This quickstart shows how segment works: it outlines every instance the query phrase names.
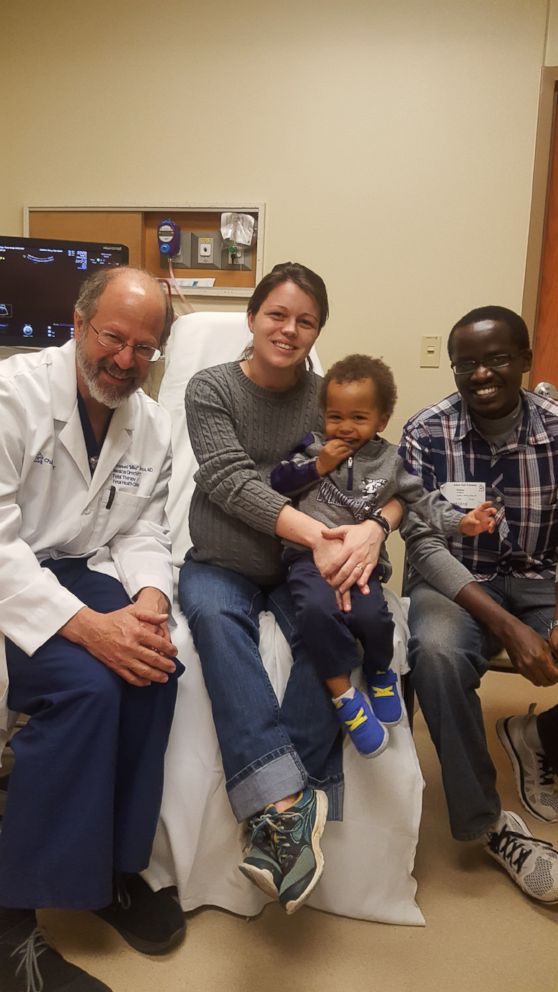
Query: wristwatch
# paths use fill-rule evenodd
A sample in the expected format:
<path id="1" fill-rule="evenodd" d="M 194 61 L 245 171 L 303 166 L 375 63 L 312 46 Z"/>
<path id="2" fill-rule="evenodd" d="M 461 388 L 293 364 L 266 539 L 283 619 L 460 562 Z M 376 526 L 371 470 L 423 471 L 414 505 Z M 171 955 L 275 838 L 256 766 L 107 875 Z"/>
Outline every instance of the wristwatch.
<path id="1" fill-rule="evenodd" d="M 558 618 L 554 618 L 550 623 L 548 629 L 548 634 L 550 635 L 554 629 L 558 628 Z"/>

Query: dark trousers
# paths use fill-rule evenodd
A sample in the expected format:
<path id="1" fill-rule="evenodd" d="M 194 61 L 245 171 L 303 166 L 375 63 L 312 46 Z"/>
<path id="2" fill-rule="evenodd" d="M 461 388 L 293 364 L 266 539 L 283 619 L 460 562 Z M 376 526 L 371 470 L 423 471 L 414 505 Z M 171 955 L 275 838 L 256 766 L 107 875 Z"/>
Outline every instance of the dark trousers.
<path id="1" fill-rule="evenodd" d="M 10 709 L 30 715 L 27 723 L 12 740 L 15 757 L 0 838 L 0 906 L 31 908 L 99 908 L 111 902 L 113 871 L 137 872 L 148 866 L 163 787 L 163 761 L 175 704 L 177 673 L 183 670 L 180 664 L 167 683 L 133 688 L 84 649 L 55 634 L 30 657 L 9 641 L 5 641 L 10 684 L 8 702 Z M 130 604 L 123 587 L 113 578 L 89 570 L 84 560 L 67 559 L 48 563 L 60 582 L 91 608 L 104 614 Z"/>
<path id="2" fill-rule="evenodd" d="M 289 560 L 288 584 L 295 607 L 298 632 L 314 662 L 320 678 L 324 680 L 345 674 L 362 664 L 366 674 L 387 670 L 392 660 L 394 624 L 385 600 L 379 579 L 374 573 L 369 582 L 370 592 L 365 597 L 355 585 L 351 591 L 351 613 L 345 613 L 338 608 L 334 591 L 321 576 L 310 555 L 302 555 Z M 361 643 L 363 650 L 362 659 L 359 654 L 356 639 Z"/>
<path id="3" fill-rule="evenodd" d="M 500 798 L 496 789 L 496 771 L 488 750 L 478 689 L 488 666 L 488 659 L 501 646 L 491 631 L 479 624 L 466 610 L 424 582 L 416 581 L 411 590 L 409 658 L 412 682 L 439 757 L 453 836 L 458 840 L 471 840 L 481 837 L 498 818 L 501 810 Z M 482 583 L 482 588 L 494 601 L 545 638 L 554 609 L 556 592 L 554 580 L 523 579 L 511 576 L 497 576 Z M 549 736 L 556 733 L 558 706 L 549 711 Z M 542 713 L 537 722 L 540 734 Z"/>
<path id="4" fill-rule="evenodd" d="M 540 714 L 537 718 L 537 728 L 545 754 L 550 764 L 555 775 L 558 775 L 558 706 L 555 706 L 550 709 Z"/>

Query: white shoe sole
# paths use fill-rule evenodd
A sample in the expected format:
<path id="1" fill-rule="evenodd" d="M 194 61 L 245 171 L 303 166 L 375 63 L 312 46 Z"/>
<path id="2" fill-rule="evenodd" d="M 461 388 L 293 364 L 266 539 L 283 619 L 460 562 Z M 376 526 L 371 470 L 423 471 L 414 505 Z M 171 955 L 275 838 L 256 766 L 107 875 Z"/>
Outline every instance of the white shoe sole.
<path id="1" fill-rule="evenodd" d="M 276 886 L 271 872 L 246 863 L 241 863 L 238 867 L 242 874 L 267 895 L 273 899 L 277 900 L 279 892 Z"/>
<path id="2" fill-rule="evenodd" d="M 324 857 L 319 842 L 324 829 L 327 817 L 328 805 L 327 795 L 322 790 L 316 790 L 316 801 L 317 805 L 316 818 L 312 833 L 312 848 L 316 862 L 316 869 L 313 878 L 305 890 L 296 900 L 293 900 L 283 905 L 287 915 L 291 915 L 297 911 L 304 903 L 308 898 L 318 883 L 323 872 L 324 864 Z"/>
<path id="3" fill-rule="evenodd" d="M 355 743 L 351 737 L 351 742 L 361 757 L 368 759 L 372 759 L 375 758 L 385 751 L 389 742 L 389 733 L 387 729 L 388 725 L 381 723 L 378 721 L 384 730 L 384 735 L 381 744 L 372 752 L 363 752 L 359 750 Z M 350 734 L 346 735 L 350 738 Z"/>

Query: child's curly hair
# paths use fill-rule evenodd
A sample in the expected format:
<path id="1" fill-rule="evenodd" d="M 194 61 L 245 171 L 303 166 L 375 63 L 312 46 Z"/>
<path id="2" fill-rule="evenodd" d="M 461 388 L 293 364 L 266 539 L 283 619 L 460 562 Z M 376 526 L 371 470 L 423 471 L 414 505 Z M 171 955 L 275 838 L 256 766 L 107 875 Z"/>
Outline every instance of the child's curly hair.
<path id="1" fill-rule="evenodd" d="M 388 417 L 392 415 L 397 398 L 397 390 L 392 371 L 381 359 L 359 354 L 352 354 L 334 363 L 325 375 L 322 382 L 320 396 L 320 402 L 324 409 L 326 405 L 328 385 L 333 381 L 340 383 L 369 379 L 374 383 L 376 390 L 376 401 L 380 413 Z"/>

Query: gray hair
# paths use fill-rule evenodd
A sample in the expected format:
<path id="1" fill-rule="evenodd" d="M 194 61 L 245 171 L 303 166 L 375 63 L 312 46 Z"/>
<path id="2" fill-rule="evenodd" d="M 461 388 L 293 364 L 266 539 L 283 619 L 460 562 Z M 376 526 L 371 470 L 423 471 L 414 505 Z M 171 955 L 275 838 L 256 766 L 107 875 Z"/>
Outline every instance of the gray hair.
<path id="1" fill-rule="evenodd" d="M 171 302 L 170 297 L 160 282 L 145 270 L 126 266 L 101 268 L 90 276 L 82 283 L 75 307 L 85 322 L 89 323 L 96 312 L 100 298 L 111 281 L 121 272 L 130 272 L 139 274 L 156 285 L 161 295 L 164 308 L 164 324 L 159 344 L 162 349 L 168 338 L 175 316 Z"/>

